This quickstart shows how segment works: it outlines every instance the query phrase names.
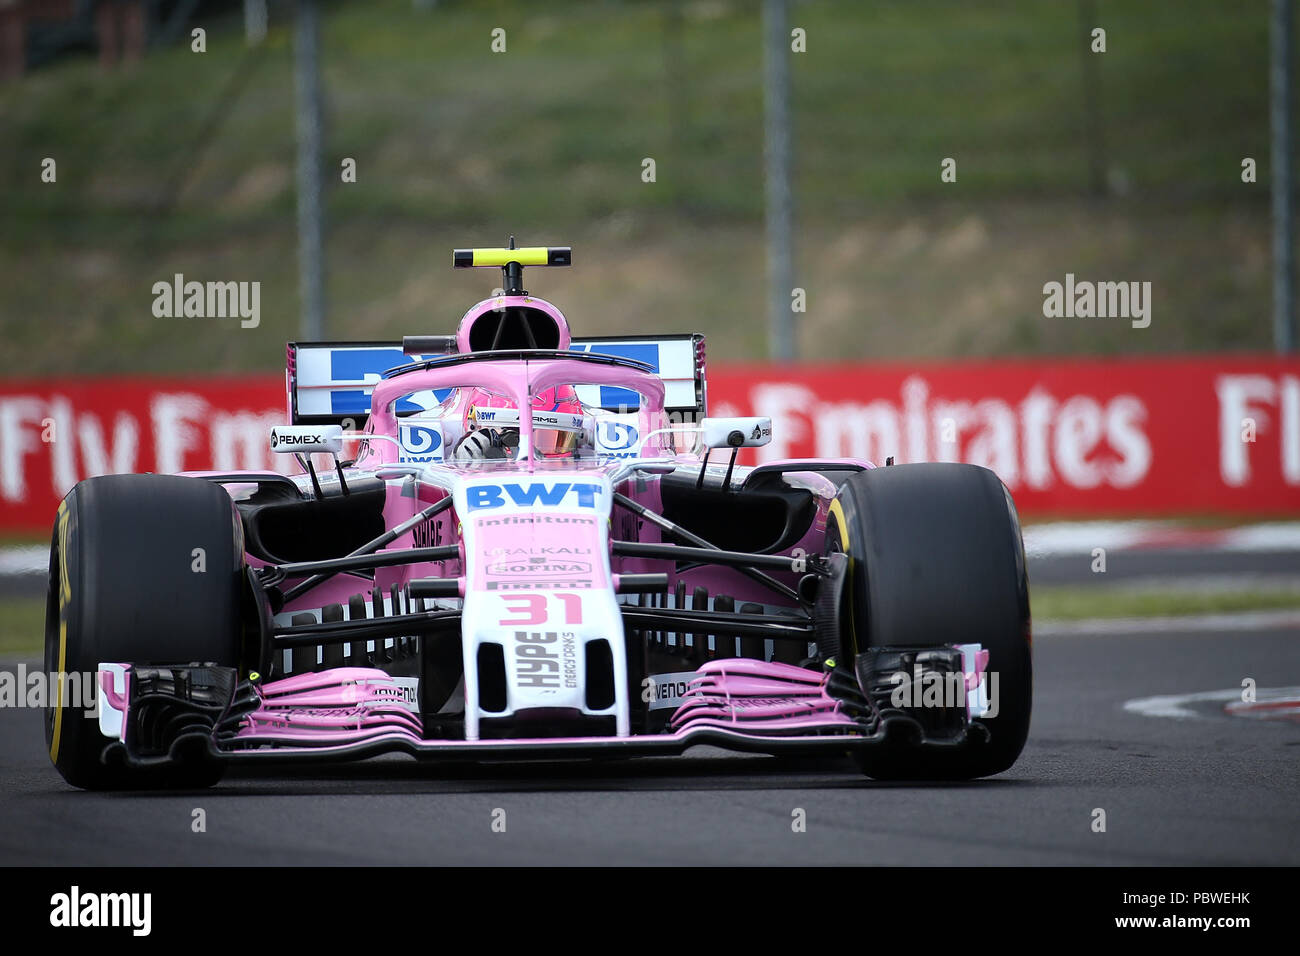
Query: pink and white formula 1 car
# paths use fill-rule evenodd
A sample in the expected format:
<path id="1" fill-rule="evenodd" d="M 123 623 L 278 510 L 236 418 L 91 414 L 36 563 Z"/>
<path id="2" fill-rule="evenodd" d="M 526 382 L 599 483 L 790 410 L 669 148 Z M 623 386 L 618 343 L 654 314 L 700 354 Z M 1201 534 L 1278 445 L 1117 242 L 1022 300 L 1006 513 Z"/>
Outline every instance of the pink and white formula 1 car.
<path id="1" fill-rule="evenodd" d="M 434 761 L 678 754 L 696 743 L 764 753 L 850 755 L 875 778 L 971 778 L 1011 768 L 1026 741 L 1031 709 L 1030 613 L 1021 533 L 1011 497 L 992 471 L 954 462 L 877 467 L 859 460 L 791 460 L 739 467 L 736 452 L 771 440 L 767 418 L 707 418 L 704 341 L 698 334 L 574 340 L 560 309 L 522 290 L 522 267 L 569 265 L 568 248 L 505 248 L 456 251 L 454 265 L 502 267 L 505 291 L 468 309 L 454 337 L 410 337 L 402 343 L 291 343 L 288 348 L 288 423 L 270 433 L 273 451 L 296 456 L 302 471 L 104 476 L 80 482 L 60 505 L 52 539 L 45 653 L 48 672 L 98 674 L 94 709 L 60 693 L 45 715 L 50 758 L 69 784 L 90 789 L 211 785 L 228 765 L 341 761 L 394 752 Z"/>

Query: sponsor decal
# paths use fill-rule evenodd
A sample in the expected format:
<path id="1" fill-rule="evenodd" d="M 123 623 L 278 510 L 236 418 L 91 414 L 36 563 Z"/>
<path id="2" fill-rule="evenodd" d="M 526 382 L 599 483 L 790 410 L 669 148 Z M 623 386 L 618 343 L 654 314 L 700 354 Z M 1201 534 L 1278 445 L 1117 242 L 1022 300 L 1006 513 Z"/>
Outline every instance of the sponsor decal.
<path id="1" fill-rule="evenodd" d="M 403 423 L 399 427 L 399 440 L 401 451 L 398 459 L 404 463 L 421 463 L 444 460 L 441 453 L 442 435 L 438 429 L 425 425 Z"/>
<path id="2" fill-rule="evenodd" d="M 578 688 L 577 671 L 577 642 L 573 633 L 565 633 L 562 637 L 562 658 L 564 687 L 569 690 Z"/>
<path id="3" fill-rule="evenodd" d="M 465 489 L 468 510 L 472 512 L 478 510 L 500 508 L 512 503 L 520 508 L 556 507 L 571 503 L 581 508 L 596 508 L 596 498 L 603 490 L 602 484 L 591 482 L 535 482 L 489 484 L 472 486 Z"/>
<path id="4" fill-rule="evenodd" d="M 400 701 L 410 712 L 418 714 L 420 710 L 419 703 L 419 679 L 414 677 L 389 677 L 400 693 Z"/>
<path id="5" fill-rule="evenodd" d="M 516 686 L 528 689 L 561 689 L 561 658 L 555 647 L 559 640 L 557 632 L 532 632 L 518 631 L 514 633 L 515 679 Z"/>
<path id="6" fill-rule="evenodd" d="M 624 422 L 604 420 L 597 423 L 595 433 L 596 450 L 598 455 L 614 458 L 631 458 L 636 456 L 639 433 L 637 427 Z"/>
<path id="7" fill-rule="evenodd" d="M 484 526 L 537 524 L 575 524 L 594 525 L 597 521 L 588 518 L 569 516 L 548 516 L 526 515 L 496 519 L 479 519 L 478 524 Z"/>
<path id="8" fill-rule="evenodd" d="M 554 580 L 535 580 L 527 579 L 513 580 L 507 579 L 505 580 L 491 580 L 486 583 L 486 590 L 520 590 L 543 589 L 590 589 L 594 586 L 592 581 Z"/>
<path id="9" fill-rule="evenodd" d="M 441 523 L 436 516 L 416 525 L 412 530 L 413 545 L 418 548 L 431 547 L 442 545 Z"/>
<path id="10" fill-rule="evenodd" d="M 680 705 L 687 691 L 689 682 L 699 677 L 697 671 L 685 672 L 664 673 L 647 677 L 643 683 L 642 698 L 649 706 L 650 710 L 675 708 Z"/>
<path id="11" fill-rule="evenodd" d="M 777 705 L 795 707 L 803 707 L 810 710 L 816 710 L 821 706 L 821 702 L 815 699 L 806 699 L 794 697 L 733 697 L 727 698 L 727 706 L 736 710 L 741 710 L 751 708 L 758 708 Z"/>
<path id="12" fill-rule="evenodd" d="M 514 548 L 499 547 L 487 549 L 485 553 L 494 556 L 541 556 L 564 555 L 591 554 L 591 548 L 549 547 L 525 548 Z"/>
<path id="13" fill-rule="evenodd" d="M 301 448 L 305 450 L 310 450 L 317 446 L 323 446 L 327 444 L 327 439 L 323 434 L 303 433 L 282 433 L 273 428 L 271 435 L 271 449 L 292 448 Z"/>
<path id="14" fill-rule="evenodd" d="M 525 559 L 498 563 L 489 566 L 487 570 L 489 574 L 507 576 L 564 574 L 591 574 L 592 564 L 584 562 L 570 562 L 550 560 L 543 557 Z"/>
<path id="15" fill-rule="evenodd" d="M 533 410 L 532 419 L 534 427 L 546 427 L 570 430 L 581 430 L 584 423 L 583 416 L 570 414 Z M 495 425 L 511 427 L 518 427 L 520 422 L 518 409 L 476 408 L 473 413 L 474 421 L 479 425 Z"/>

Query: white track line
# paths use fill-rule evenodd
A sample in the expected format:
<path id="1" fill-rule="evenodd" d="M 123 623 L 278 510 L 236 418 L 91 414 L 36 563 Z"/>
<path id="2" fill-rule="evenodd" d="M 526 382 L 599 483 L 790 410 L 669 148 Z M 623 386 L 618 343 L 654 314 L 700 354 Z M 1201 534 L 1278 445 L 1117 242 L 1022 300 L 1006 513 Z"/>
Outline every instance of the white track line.
<path id="1" fill-rule="evenodd" d="M 1183 632 L 1206 634 L 1250 630 L 1300 629 L 1300 609 L 1197 615 L 1133 618 L 1093 619 L 1073 621 L 1037 620 L 1033 621 L 1033 636 L 1038 637 L 1125 634 L 1160 634 Z"/>
<path id="2" fill-rule="evenodd" d="M 1206 529 L 1200 532 L 1174 521 L 1107 521 L 1053 522 L 1024 526 L 1023 537 L 1027 555 L 1033 559 L 1071 555 L 1089 555 L 1097 548 L 1113 551 L 1147 548 L 1164 549 L 1172 548 L 1240 553 L 1300 550 L 1300 522 L 1274 522 L 1219 529 Z M 1171 535 L 1178 541 L 1181 531 L 1188 535 L 1176 544 L 1169 541 Z"/>
<path id="3" fill-rule="evenodd" d="M 1151 717 L 1161 717 L 1179 719 L 1204 719 L 1206 715 L 1188 706 L 1200 702 L 1221 702 L 1225 704 L 1242 699 L 1242 687 L 1222 690 L 1176 695 L 1163 695 L 1131 700 L 1124 704 L 1125 711 Z M 1300 694 L 1300 687 L 1256 689 L 1256 701 L 1294 698 Z"/>
<path id="4" fill-rule="evenodd" d="M 0 577 L 30 574 L 44 574 L 48 572 L 49 558 L 49 548 L 45 546 L 33 545 L 32 546 L 12 547 L 0 549 Z"/>

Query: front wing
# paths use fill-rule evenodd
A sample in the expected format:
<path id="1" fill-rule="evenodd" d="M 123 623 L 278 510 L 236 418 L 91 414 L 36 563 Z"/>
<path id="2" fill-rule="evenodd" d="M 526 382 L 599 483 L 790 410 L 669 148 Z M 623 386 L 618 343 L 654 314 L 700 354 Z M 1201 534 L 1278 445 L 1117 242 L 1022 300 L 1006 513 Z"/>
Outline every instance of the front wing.
<path id="1" fill-rule="evenodd" d="M 710 662 L 700 667 L 663 733 L 622 736 L 550 736 L 540 721 L 536 736 L 475 740 L 429 738 L 404 689 L 382 669 L 347 667 L 294 676 L 264 684 L 238 679 L 234 669 L 213 667 L 150 668 L 111 663 L 99 667 L 98 724 L 106 739 L 105 760 L 141 767 L 194 756 L 229 763 L 340 762 L 396 753 L 434 761 L 657 756 L 677 755 L 698 744 L 766 754 L 842 754 L 856 749 L 884 746 L 947 748 L 983 746 L 988 730 L 971 719 L 988 713 L 984 668 L 988 655 L 973 644 L 947 649 L 887 649 L 858 656 L 854 670 L 830 668 L 820 673 L 786 664 L 741 659 Z M 956 677 L 956 698 L 936 706 L 921 706 L 923 677 L 946 673 Z M 908 682 L 884 679 L 885 667 L 916 678 Z M 900 706 L 899 690 L 917 694 Z"/>

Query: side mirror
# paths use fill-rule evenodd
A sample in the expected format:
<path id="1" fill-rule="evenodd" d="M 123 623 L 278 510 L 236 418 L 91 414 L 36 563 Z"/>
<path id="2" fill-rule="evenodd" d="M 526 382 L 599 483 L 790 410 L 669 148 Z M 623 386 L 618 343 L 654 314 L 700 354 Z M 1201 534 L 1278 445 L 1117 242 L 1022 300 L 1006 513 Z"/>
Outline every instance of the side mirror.
<path id="1" fill-rule="evenodd" d="M 343 448 L 343 430 L 341 425 L 292 426 L 287 425 L 274 427 L 270 434 L 270 449 L 277 454 L 294 454 L 305 472 L 309 474 L 317 500 L 324 497 L 320 482 L 310 456 L 314 453 L 325 453 L 332 457 L 335 470 L 343 495 L 350 494 L 339 458 Z"/>
<path id="2" fill-rule="evenodd" d="M 715 418 L 705 417 L 700 422 L 704 446 L 710 449 L 723 448 L 759 447 L 770 443 L 772 435 L 771 419 L 766 417 L 721 417 Z"/>

